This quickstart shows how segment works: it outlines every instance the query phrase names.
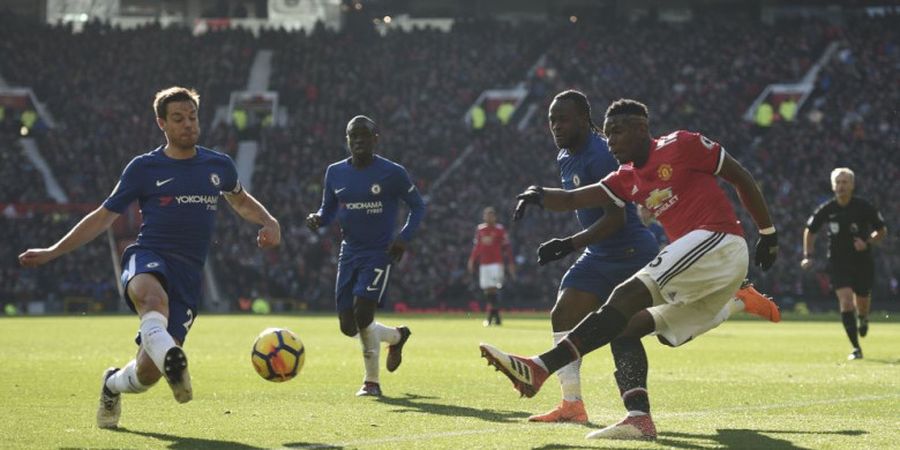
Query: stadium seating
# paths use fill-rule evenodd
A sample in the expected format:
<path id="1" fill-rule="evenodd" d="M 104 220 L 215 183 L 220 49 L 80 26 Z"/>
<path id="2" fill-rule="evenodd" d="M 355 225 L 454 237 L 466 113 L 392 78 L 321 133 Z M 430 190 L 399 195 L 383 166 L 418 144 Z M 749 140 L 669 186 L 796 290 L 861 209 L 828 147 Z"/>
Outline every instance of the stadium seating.
<path id="1" fill-rule="evenodd" d="M 97 204 L 108 194 L 128 159 L 163 142 L 149 106 L 154 90 L 174 83 L 196 87 L 201 93 L 202 144 L 235 154 L 237 133 L 225 126 L 211 127 L 215 106 L 227 103 L 230 91 L 244 88 L 254 53 L 262 48 L 276 50 L 270 88 L 279 92 L 291 116 L 287 126 L 263 131 L 252 191 L 282 222 L 284 245 L 276 251 L 255 250 L 255 228 L 229 213 L 221 213 L 209 258 L 226 299 L 237 307 L 237 297 L 297 298 L 313 309 L 331 309 L 339 232 L 334 228 L 313 234 L 305 228 L 304 217 L 318 207 L 325 166 L 346 156 L 343 139 L 346 120 L 359 113 L 371 115 L 381 126 L 383 154 L 407 166 L 429 203 L 427 219 L 392 281 L 390 298 L 414 308 L 465 309 L 478 292 L 464 265 L 483 206 L 495 205 L 507 227 L 514 195 L 530 184 L 558 185 L 556 151 L 546 126 L 545 111 L 553 94 L 565 88 L 582 88 L 592 100 L 596 121 L 612 99 L 628 96 L 645 101 L 651 109 L 654 134 L 682 128 L 700 131 L 724 144 L 760 180 L 781 233 L 781 253 L 776 272 L 751 272 L 758 286 L 784 300 L 809 302 L 811 308 L 833 308 L 835 303 L 816 275 L 800 271 L 800 238 L 806 217 L 830 194 L 828 171 L 843 164 L 857 171 L 858 193 L 879 206 L 890 224 L 900 213 L 889 188 L 900 175 L 891 144 L 900 134 L 897 121 L 884 114 L 900 101 L 894 70 L 900 62 L 897 19 L 858 18 L 839 26 L 806 20 L 768 26 L 740 18 L 701 18 L 684 25 L 626 26 L 602 20 L 513 25 L 487 20 L 461 21 L 448 34 L 432 30 L 392 31 L 384 36 L 317 30 L 311 33 L 267 31 L 256 37 L 244 31 L 218 31 L 193 38 L 188 30 L 163 30 L 155 26 L 127 31 L 93 23 L 80 33 L 0 15 L 0 57 L 3 77 L 13 85 L 29 85 L 54 114 L 60 126 L 38 137 L 40 147 L 73 203 Z M 50 244 L 78 220 L 80 211 L 64 210 L 1 220 L 0 234 L 15 246 L 3 246 L 0 285 L 0 299 L 51 299 L 60 308 L 64 297 L 93 297 L 118 310 L 107 245 L 99 240 L 45 268 L 25 271 L 9 263 L 22 248 Z M 510 229 L 520 274 L 504 291 L 504 305 L 546 310 L 552 305 L 565 262 L 538 268 L 533 252 L 541 241 L 575 231 L 573 216 L 536 211 Z M 821 73 L 817 87 L 796 119 L 761 131 L 740 117 L 763 87 L 771 83 L 797 81 L 832 40 L 843 46 Z M 523 81 L 539 110 L 523 130 L 516 128 L 521 114 L 507 127 L 492 122 L 480 132 L 469 129 L 462 116 L 482 90 L 515 85 Z M 18 154 L 13 140 L 3 137 L 0 203 L 47 203 L 47 195 L 32 166 Z M 878 255 L 875 300 L 896 295 L 900 256 L 893 240 Z M 432 185 L 469 146 L 473 148 L 463 165 L 435 189 Z M 741 214 L 750 238 L 756 238 L 748 216 Z M 542 55 L 547 56 L 542 66 L 531 70 Z"/>

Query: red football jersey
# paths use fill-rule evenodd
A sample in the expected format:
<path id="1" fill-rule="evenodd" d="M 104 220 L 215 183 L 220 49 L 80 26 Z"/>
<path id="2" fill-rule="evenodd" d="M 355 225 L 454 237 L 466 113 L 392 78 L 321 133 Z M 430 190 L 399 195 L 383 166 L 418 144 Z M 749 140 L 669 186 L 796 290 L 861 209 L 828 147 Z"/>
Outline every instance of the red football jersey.
<path id="1" fill-rule="evenodd" d="M 474 241 L 474 246 L 469 258 L 473 262 L 477 261 L 481 265 L 497 263 L 504 263 L 504 255 L 512 262 L 512 255 L 505 228 L 500 223 L 493 226 L 483 223 L 478 225 Z"/>
<path id="2" fill-rule="evenodd" d="M 682 131 L 678 131 L 651 141 L 651 150 L 647 162 L 639 169 L 630 164 L 622 165 L 619 170 L 607 176 L 600 182 L 612 199 L 621 206 L 628 201 L 639 203 L 649 209 L 660 222 L 671 243 L 693 230 L 701 229 L 743 236 L 743 232 L 731 203 L 716 180 L 725 158 L 725 151 L 721 145 L 697 133 Z"/>

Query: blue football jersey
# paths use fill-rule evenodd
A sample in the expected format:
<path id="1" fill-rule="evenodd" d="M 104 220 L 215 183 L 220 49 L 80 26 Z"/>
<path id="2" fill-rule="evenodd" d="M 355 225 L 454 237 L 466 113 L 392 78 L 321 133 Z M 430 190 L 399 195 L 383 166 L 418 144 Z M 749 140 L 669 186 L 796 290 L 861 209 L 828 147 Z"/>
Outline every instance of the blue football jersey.
<path id="1" fill-rule="evenodd" d="M 610 173 L 615 172 L 619 166 L 609 150 L 605 139 L 596 133 L 591 133 L 586 147 L 578 152 L 571 152 L 567 149 L 560 149 L 557 159 L 563 188 L 569 190 L 597 183 Z M 657 249 L 652 233 L 642 224 L 634 204 L 628 203 L 625 208 L 626 212 L 626 222 L 623 228 L 608 238 L 587 247 L 588 252 L 603 255 L 620 255 L 629 249 L 643 250 L 644 249 Z M 574 211 L 583 229 L 589 227 L 603 216 L 604 212 L 602 208 L 585 208 Z"/>
<path id="2" fill-rule="evenodd" d="M 138 200 L 143 220 L 135 245 L 185 260 L 199 268 L 204 264 L 209 247 L 220 193 L 225 192 L 239 193 L 241 189 L 234 163 L 228 155 L 198 146 L 197 153 L 193 158 L 181 160 L 168 157 L 160 147 L 148 153 L 137 156 L 126 166 L 117 185 L 102 205 L 107 209 L 121 215 L 133 201 Z"/>
<path id="3" fill-rule="evenodd" d="M 337 217 L 343 234 L 342 252 L 385 252 L 393 238 L 400 199 L 409 207 L 407 222 L 399 233 L 400 240 L 410 241 L 424 216 L 425 207 L 422 199 L 404 167 L 376 154 L 372 163 L 368 166 L 360 169 L 352 166 L 350 158 L 331 164 L 325 174 L 322 205 L 318 212 L 321 216 L 320 224 L 325 227 Z"/>

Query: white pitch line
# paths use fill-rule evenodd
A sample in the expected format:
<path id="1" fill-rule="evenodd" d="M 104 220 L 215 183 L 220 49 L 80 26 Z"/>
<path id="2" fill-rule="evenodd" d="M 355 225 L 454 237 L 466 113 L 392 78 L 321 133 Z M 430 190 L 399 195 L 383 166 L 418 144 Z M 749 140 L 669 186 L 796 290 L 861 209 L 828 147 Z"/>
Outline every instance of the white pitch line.
<path id="1" fill-rule="evenodd" d="M 697 416 L 702 416 L 721 413 L 747 411 L 757 411 L 787 408 L 799 408 L 811 406 L 866 401 L 874 401 L 900 398 L 900 394 L 876 395 L 831 399 L 813 400 L 797 402 L 766 405 L 740 406 L 710 410 L 700 411 L 660 414 L 659 417 L 674 417 Z"/>
<path id="2" fill-rule="evenodd" d="M 481 434 L 502 431 L 498 429 L 480 429 L 476 430 L 471 430 L 450 432 L 430 433 L 415 435 L 399 436 L 369 440 L 353 441 L 331 444 L 312 444 L 307 446 L 289 447 L 293 449 L 299 448 L 308 449 L 324 449 L 337 447 L 358 446 L 374 445 L 387 443 L 447 437 L 453 437 L 477 434 Z"/>
<path id="3" fill-rule="evenodd" d="M 375 439 L 352 441 L 330 444 L 315 444 L 289 448 L 316 449 L 324 449 L 336 447 L 359 447 L 398 442 L 421 441 L 431 439 L 483 434 L 498 432 L 507 432 L 512 428 L 530 429 L 536 431 L 545 431 L 547 428 L 531 424 L 522 423 L 500 429 L 494 428 L 419 434 L 413 435 L 405 435 Z M 787 408 L 798 408 L 811 406 L 866 401 L 875 401 L 900 398 L 900 394 L 876 395 L 845 398 L 826 399 L 768 405 L 743 406 L 687 412 L 666 413 L 658 414 L 657 417 L 668 418 L 711 415 L 731 412 L 758 411 Z"/>

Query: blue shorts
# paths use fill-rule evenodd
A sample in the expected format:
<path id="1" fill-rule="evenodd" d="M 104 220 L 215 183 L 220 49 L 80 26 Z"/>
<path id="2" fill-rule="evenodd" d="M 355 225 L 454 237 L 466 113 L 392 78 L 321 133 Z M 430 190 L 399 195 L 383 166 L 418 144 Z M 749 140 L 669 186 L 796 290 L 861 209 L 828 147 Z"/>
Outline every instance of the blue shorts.
<path id="1" fill-rule="evenodd" d="M 369 254 L 348 256 L 343 253 L 340 258 L 335 289 L 336 305 L 337 312 L 353 308 L 354 297 L 358 297 L 375 300 L 379 307 L 383 306 L 391 274 L 391 262 L 387 253 L 379 252 Z"/>
<path id="2" fill-rule="evenodd" d="M 648 252 L 638 253 L 632 255 L 619 257 L 603 256 L 585 251 L 566 273 L 561 281 L 559 290 L 561 291 L 567 288 L 572 288 L 591 293 L 597 296 L 601 304 L 605 302 L 611 294 L 614 288 L 632 276 L 652 260 L 657 254 Z"/>
<path id="3" fill-rule="evenodd" d="M 151 250 L 131 246 L 126 249 L 122 257 L 122 264 L 123 268 L 121 280 L 124 286 L 126 303 L 132 311 L 136 311 L 134 304 L 128 293 L 128 284 L 132 278 L 141 273 L 150 273 L 157 277 L 167 294 L 169 311 L 168 324 L 167 330 L 171 336 L 183 344 L 190 329 L 197 315 L 197 306 L 200 299 L 202 273 L 192 265 L 170 258 L 166 258 Z M 134 341 L 140 346 L 140 332 Z"/>

